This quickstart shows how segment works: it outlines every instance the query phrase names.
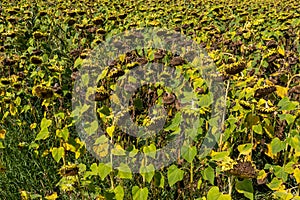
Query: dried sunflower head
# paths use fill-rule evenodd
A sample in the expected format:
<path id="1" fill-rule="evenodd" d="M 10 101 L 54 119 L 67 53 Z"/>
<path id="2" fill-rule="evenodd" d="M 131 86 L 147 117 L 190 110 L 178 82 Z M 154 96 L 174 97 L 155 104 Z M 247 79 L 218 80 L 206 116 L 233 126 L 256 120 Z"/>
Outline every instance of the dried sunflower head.
<path id="1" fill-rule="evenodd" d="M 78 10 L 75 12 L 79 15 L 84 15 L 86 12 L 83 10 Z"/>
<path id="2" fill-rule="evenodd" d="M 83 59 L 87 58 L 89 54 L 87 53 L 81 53 L 80 56 L 81 59 Z"/>
<path id="3" fill-rule="evenodd" d="M 94 100 L 97 101 L 102 101 L 109 98 L 109 94 L 108 93 L 103 91 L 98 91 L 100 92 L 96 92 L 95 95 Z"/>
<path id="4" fill-rule="evenodd" d="M 103 42 L 103 39 L 101 38 L 97 38 L 93 40 L 93 43 L 98 45 L 99 44 Z"/>
<path id="5" fill-rule="evenodd" d="M 127 14 L 125 13 L 121 13 L 117 16 L 121 19 L 125 19 L 127 16 Z"/>
<path id="6" fill-rule="evenodd" d="M 17 34 L 13 31 L 9 31 L 9 32 L 3 34 L 4 36 L 14 38 L 16 35 Z"/>
<path id="7" fill-rule="evenodd" d="M 244 109 L 251 109 L 251 105 L 248 101 L 240 100 L 239 103 Z"/>
<path id="8" fill-rule="evenodd" d="M 131 63 L 130 63 L 126 65 L 127 69 L 132 69 L 140 65 L 139 64 L 138 62 L 133 62 Z"/>
<path id="9" fill-rule="evenodd" d="M 36 31 L 33 33 L 33 37 L 36 39 L 39 39 L 47 37 L 47 33 L 43 33 L 38 31 Z"/>
<path id="10" fill-rule="evenodd" d="M 276 87 L 272 85 L 266 85 L 261 87 L 260 87 L 255 90 L 254 98 L 255 97 L 260 98 L 269 94 L 275 91 L 276 91 Z"/>
<path id="11" fill-rule="evenodd" d="M 84 29 L 84 24 L 75 24 L 75 28 L 78 29 Z"/>
<path id="12" fill-rule="evenodd" d="M 11 102 L 11 98 L 7 97 L 4 97 L 3 100 L 5 103 L 10 103 Z"/>
<path id="13" fill-rule="evenodd" d="M 97 30 L 96 33 L 96 34 L 103 35 L 107 32 L 103 29 L 101 28 Z"/>
<path id="14" fill-rule="evenodd" d="M 47 11 L 48 10 L 42 10 L 39 12 L 39 16 L 44 16 L 48 14 Z"/>
<path id="15" fill-rule="evenodd" d="M 11 66 L 15 64 L 16 62 L 17 64 L 17 60 L 15 59 L 6 58 L 3 60 L 3 64 L 9 66 Z"/>
<path id="16" fill-rule="evenodd" d="M 102 25 L 104 23 L 104 19 L 101 17 L 96 17 L 91 21 L 96 25 Z"/>
<path id="17" fill-rule="evenodd" d="M 258 107 L 257 110 L 259 113 L 264 114 L 270 114 L 276 111 L 277 109 L 277 107 L 273 106 L 275 107 Z"/>
<path id="18" fill-rule="evenodd" d="M 239 61 L 237 62 L 225 65 L 224 71 L 228 74 L 233 75 L 239 73 L 245 69 L 246 67 L 246 63 L 243 61 Z"/>
<path id="19" fill-rule="evenodd" d="M 79 169 L 77 165 L 75 164 L 70 164 L 72 165 L 67 165 L 62 167 L 59 169 L 59 173 L 60 175 L 65 177 L 69 176 L 73 176 L 78 175 Z"/>
<path id="20" fill-rule="evenodd" d="M 39 97 L 40 98 L 44 99 L 48 99 L 52 97 L 53 97 L 54 93 L 52 89 L 52 88 L 47 87 L 38 85 L 39 86 L 34 87 L 32 91 L 32 94 Z"/>
<path id="21" fill-rule="evenodd" d="M 20 10 L 20 8 L 16 7 L 9 9 L 7 11 L 8 14 L 13 15 L 17 14 Z"/>
<path id="22" fill-rule="evenodd" d="M 13 84 L 13 87 L 18 90 L 22 87 L 22 84 L 18 82 L 17 82 Z"/>
<path id="23" fill-rule="evenodd" d="M 228 171 L 227 171 L 228 173 L 241 178 L 255 178 L 257 177 L 257 173 L 254 167 L 250 161 L 245 161 L 247 162 L 239 162 L 233 166 L 233 169 L 231 169 Z"/>
<path id="24" fill-rule="evenodd" d="M 78 13 L 74 10 L 70 10 L 72 11 L 68 11 L 67 14 L 71 17 L 77 16 L 75 15 Z"/>
<path id="25" fill-rule="evenodd" d="M 109 73 L 109 76 L 112 78 L 114 78 L 122 76 L 125 74 L 124 70 L 116 68 L 112 68 Z"/>
<path id="26" fill-rule="evenodd" d="M 85 24 L 84 27 L 86 29 L 90 29 L 95 25 L 91 24 Z"/>
<path id="27" fill-rule="evenodd" d="M 0 79 L 1 84 L 4 85 L 9 85 L 11 82 L 11 80 L 7 78 L 4 78 Z"/>
<path id="28" fill-rule="evenodd" d="M 67 20 L 67 24 L 70 26 L 71 26 L 75 24 L 77 20 L 74 18 L 70 18 Z"/>
<path id="29" fill-rule="evenodd" d="M 163 98 L 163 103 L 166 104 L 171 104 L 175 102 L 176 98 L 176 96 L 174 94 L 170 93 L 166 93 L 168 92 L 164 93 Z"/>
<path id="30" fill-rule="evenodd" d="M 266 42 L 266 46 L 269 48 L 276 48 L 277 46 L 277 42 L 274 40 L 268 40 L 270 41 Z"/>
<path id="31" fill-rule="evenodd" d="M 7 22 L 8 20 L 10 23 L 14 23 L 18 21 L 18 18 L 16 17 L 11 16 L 7 18 Z"/>
<path id="32" fill-rule="evenodd" d="M 43 62 L 42 58 L 37 56 L 33 56 L 30 58 L 30 62 L 34 64 L 42 64 Z"/>
<path id="33" fill-rule="evenodd" d="M 111 15 L 106 19 L 111 20 L 116 20 L 117 19 L 116 15 L 113 14 Z"/>
<path id="34" fill-rule="evenodd" d="M 162 59 L 166 54 L 166 52 L 162 49 L 158 49 L 157 52 L 154 53 L 154 59 Z"/>
<path id="35" fill-rule="evenodd" d="M 185 60 L 181 57 L 180 56 L 176 56 L 175 58 L 174 56 L 170 62 L 170 65 L 174 67 L 177 66 L 184 64 L 185 64 Z"/>

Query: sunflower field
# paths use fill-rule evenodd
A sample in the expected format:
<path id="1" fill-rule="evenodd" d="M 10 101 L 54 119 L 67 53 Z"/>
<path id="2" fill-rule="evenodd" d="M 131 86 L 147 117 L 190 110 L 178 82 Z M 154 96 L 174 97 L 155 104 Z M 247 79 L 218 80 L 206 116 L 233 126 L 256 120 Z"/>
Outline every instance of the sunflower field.
<path id="1" fill-rule="evenodd" d="M 174 200 L 214 200 L 259 199 L 300 200 L 300 8 L 300 3 L 295 0 L 278 1 L 272 0 L 147 0 L 46 0 L 1 0 L 0 5 L 0 199 L 6 200 L 23 199 L 89 199 L 142 200 L 151 199 Z M 141 28 L 160 28 L 165 31 L 158 31 L 157 36 L 168 35 L 172 38 L 166 42 L 174 42 L 174 34 L 184 36 L 205 50 L 218 71 L 212 75 L 224 88 L 225 114 L 220 119 L 222 126 L 218 127 L 217 121 L 209 118 L 213 108 L 211 97 L 212 92 L 199 71 L 189 66 L 188 61 L 182 56 L 164 49 L 138 48 L 117 56 L 103 72 L 95 90 L 86 90 L 93 95 L 83 97 L 85 102 L 94 102 L 98 121 L 88 121 L 88 115 L 83 129 L 88 133 L 100 128 L 105 130 L 105 137 L 86 137 L 78 132 L 78 113 L 90 113 L 88 106 L 74 107 L 74 98 L 82 93 L 75 84 L 87 84 L 90 74 L 82 74 L 82 68 L 97 47 L 116 35 Z M 196 114 L 191 111 L 182 111 L 179 97 L 160 84 L 147 84 L 131 89 L 124 78 L 130 71 L 141 72 L 137 70 L 150 63 L 167 65 L 172 72 L 182 72 L 199 101 L 199 108 L 195 111 L 200 120 L 188 132 L 191 144 L 182 144 L 174 161 L 156 170 L 153 165 L 147 165 L 147 159 L 155 158 L 157 149 L 163 148 L 181 131 L 180 122 L 187 115 Z M 128 135 L 119 125 L 115 124 L 112 109 L 114 102 L 119 102 L 112 93 L 116 91 L 116 83 L 123 84 L 126 90 L 135 91 L 129 101 L 129 114 L 120 120 L 130 119 L 138 126 L 151 127 L 151 123 L 162 119 L 148 117 L 152 107 L 156 105 L 164 107 L 165 125 L 158 136 L 144 139 L 144 135 Z M 125 162 L 114 168 L 110 162 L 104 162 L 100 159 L 110 154 L 121 156 L 128 152 L 130 156 L 142 151 L 145 155 L 144 163 L 135 174 Z M 203 139 L 212 126 L 220 128 L 221 135 L 205 157 L 199 156 Z M 162 74 L 157 81 L 178 83 L 179 77 L 168 78 L 169 74 Z M 106 141 L 111 141 L 114 147 L 109 154 Z M 143 36 L 137 34 L 126 37 L 141 40 Z M 157 74 L 155 70 L 146 75 L 151 77 Z M 123 46 L 117 42 L 113 42 L 116 47 Z"/>

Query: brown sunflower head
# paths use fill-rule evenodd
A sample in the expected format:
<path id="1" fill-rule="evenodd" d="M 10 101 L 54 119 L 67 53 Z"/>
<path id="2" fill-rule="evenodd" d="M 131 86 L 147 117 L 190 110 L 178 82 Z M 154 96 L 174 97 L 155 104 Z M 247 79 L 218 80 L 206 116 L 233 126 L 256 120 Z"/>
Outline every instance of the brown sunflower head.
<path id="1" fill-rule="evenodd" d="M 33 56 L 30 58 L 30 62 L 34 64 L 42 64 L 43 62 L 42 58 L 37 56 Z"/>
<path id="2" fill-rule="evenodd" d="M 244 70 L 246 67 L 246 63 L 243 61 L 239 61 L 237 62 L 225 65 L 225 68 L 224 69 L 226 73 L 232 75 L 237 74 Z"/>
<path id="3" fill-rule="evenodd" d="M 233 169 L 229 170 L 228 173 L 241 178 L 255 178 L 257 177 L 257 173 L 254 167 L 250 161 L 245 161 L 247 162 L 238 162 L 235 166 L 234 164 Z"/>
<path id="4" fill-rule="evenodd" d="M 48 99 L 52 97 L 53 97 L 54 93 L 52 89 L 48 87 L 42 86 L 39 85 L 39 86 L 34 87 L 33 92 L 32 90 L 33 95 L 38 96 L 40 98 L 44 99 Z"/>
<path id="5" fill-rule="evenodd" d="M 260 98 L 267 95 L 272 93 L 272 92 L 276 91 L 276 87 L 272 85 L 266 85 L 261 87 L 260 87 L 255 90 L 255 92 L 254 96 L 258 98 Z"/>

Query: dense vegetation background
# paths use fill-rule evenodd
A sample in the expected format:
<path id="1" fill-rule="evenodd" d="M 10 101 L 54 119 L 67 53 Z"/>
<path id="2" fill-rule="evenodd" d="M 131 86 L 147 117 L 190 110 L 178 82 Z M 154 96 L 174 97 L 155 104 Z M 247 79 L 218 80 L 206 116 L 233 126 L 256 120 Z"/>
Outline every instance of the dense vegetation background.
<path id="1" fill-rule="evenodd" d="M 222 199 L 300 199 L 300 134 L 299 87 L 300 77 L 299 59 L 300 53 L 299 39 L 300 33 L 300 5 L 296 0 L 280 1 L 239 1 L 219 0 L 176 1 L 104 0 L 92 1 L 82 0 L 78 1 L 64 0 L 53 1 L 13 0 L 0 2 L 0 150 L 0 199 L 182 199 L 205 199 L 209 200 Z M 219 77 L 225 82 L 227 107 L 223 135 L 211 154 L 203 159 L 199 159 L 196 155 L 200 140 L 195 140 L 193 146 L 188 146 L 188 152 L 171 165 L 160 170 L 145 172 L 141 174 L 123 173 L 97 161 L 86 149 L 84 142 L 79 139 L 72 116 L 72 88 L 83 60 L 95 46 L 111 36 L 137 27 L 161 27 L 184 34 L 205 48 L 220 72 Z M 169 56 L 164 62 L 171 62 L 173 57 L 158 50 L 152 50 L 141 55 L 137 52 L 134 64 L 124 62 L 124 58 L 118 60 L 108 73 L 105 85 L 99 86 L 98 97 L 99 117 L 104 121 L 109 134 L 121 134 L 121 140 L 131 145 L 136 142 L 111 126 L 109 109 L 109 91 L 117 79 L 134 66 L 158 58 Z M 140 124 L 146 123 L 146 112 L 147 88 L 143 88 L 136 93 L 136 122 Z M 194 71 L 187 75 L 198 84 L 193 85 L 199 98 L 204 98 L 208 90 Z M 208 116 L 210 105 L 203 109 L 202 127 L 196 134 L 198 139 L 207 131 L 210 122 Z M 176 106 L 169 105 L 170 123 L 176 126 Z M 185 64 L 179 62 L 173 66 L 179 68 Z M 144 143 L 141 147 L 151 148 Z"/>

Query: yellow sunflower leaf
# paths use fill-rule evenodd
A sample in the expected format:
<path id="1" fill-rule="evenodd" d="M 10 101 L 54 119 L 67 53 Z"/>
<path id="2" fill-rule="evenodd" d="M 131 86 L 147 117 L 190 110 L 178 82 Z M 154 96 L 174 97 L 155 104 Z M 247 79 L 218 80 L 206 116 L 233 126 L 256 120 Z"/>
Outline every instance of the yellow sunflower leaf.
<path id="1" fill-rule="evenodd" d="M 278 53 L 284 56 L 285 55 L 285 51 L 284 48 L 280 47 L 279 46 L 277 50 L 278 52 Z"/>
<path id="2" fill-rule="evenodd" d="M 278 85 L 274 86 L 276 87 L 276 93 L 279 97 L 283 98 L 287 96 L 288 96 L 288 88 L 287 87 L 283 87 Z"/>
<path id="3" fill-rule="evenodd" d="M 0 130 L 0 139 L 5 139 L 6 130 L 5 129 L 1 129 L 3 130 Z"/>
<path id="4" fill-rule="evenodd" d="M 275 155 L 272 154 L 272 148 L 270 144 L 267 144 L 267 149 L 268 149 L 266 153 L 265 154 L 273 159 Z"/>
<path id="5" fill-rule="evenodd" d="M 300 169 L 298 168 L 297 167 L 294 171 L 294 173 L 293 173 L 297 183 L 299 184 L 300 182 Z"/>
<path id="6" fill-rule="evenodd" d="M 115 128 L 114 124 L 113 126 L 109 127 L 106 128 L 106 131 L 111 138 L 113 134 L 113 133 L 115 129 Z"/>
<path id="7" fill-rule="evenodd" d="M 56 192 L 54 192 L 54 193 L 45 197 L 47 200 L 54 200 L 58 198 L 58 196 Z"/>

